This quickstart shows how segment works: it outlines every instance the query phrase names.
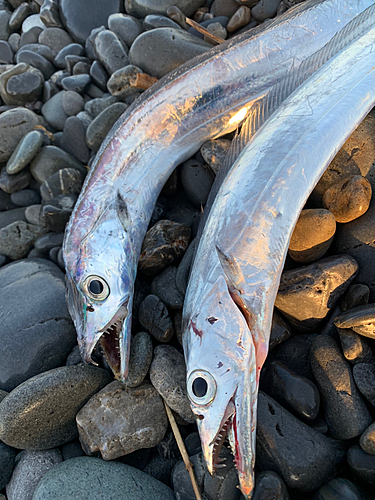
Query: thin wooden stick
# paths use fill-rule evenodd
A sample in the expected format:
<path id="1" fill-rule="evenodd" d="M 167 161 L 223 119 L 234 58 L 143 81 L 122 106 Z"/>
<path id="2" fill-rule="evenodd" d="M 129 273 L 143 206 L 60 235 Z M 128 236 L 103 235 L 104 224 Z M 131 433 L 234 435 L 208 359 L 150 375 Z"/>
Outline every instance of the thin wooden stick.
<path id="1" fill-rule="evenodd" d="M 192 463 L 191 463 L 179 430 L 172 412 L 164 400 L 164 403 L 167 415 L 172 428 L 172 430 L 187 470 L 189 474 L 193 489 L 197 500 L 202 500 L 197 481 L 195 477 Z"/>
<path id="2" fill-rule="evenodd" d="M 215 35 L 205 28 L 193 20 L 186 17 L 186 23 L 202 34 L 210 38 L 218 44 L 222 44 L 225 40 Z"/>

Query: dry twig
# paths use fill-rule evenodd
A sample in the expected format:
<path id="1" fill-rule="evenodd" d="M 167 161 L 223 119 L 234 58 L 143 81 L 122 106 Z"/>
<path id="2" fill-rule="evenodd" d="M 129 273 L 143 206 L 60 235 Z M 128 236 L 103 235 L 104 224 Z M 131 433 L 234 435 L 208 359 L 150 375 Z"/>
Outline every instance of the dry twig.
<path id="1" fill-rule="evenodd" d="M 193 20 L 186 17 L 186 23 L 192 27 L 197 31 L 208 37 L 218 44 L 222 44 L 225 40 L 215 35 L 205 28 Z"/>

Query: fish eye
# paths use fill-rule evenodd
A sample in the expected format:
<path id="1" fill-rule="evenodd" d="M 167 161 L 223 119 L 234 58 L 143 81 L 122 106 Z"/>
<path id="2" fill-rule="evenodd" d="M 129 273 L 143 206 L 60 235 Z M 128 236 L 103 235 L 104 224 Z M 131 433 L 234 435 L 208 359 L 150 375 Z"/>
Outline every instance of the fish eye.
<path id="1" fill-rule="evenodd" d="M 98 276 L 93 275 L 88 277 L 84 280 L 83 285 L 84 291 L 89 298 L 93 300 L 101 301 L 105 300 L 108 296 L 110 292 L 109 287 L 106 281 L 102 278 Z"/>
<path id="2" fill-rule="evenodd" d="M 201 405 L 206 405 L 212 402 L 215 396 L 217 387 L 216 382 L 214 378 L 209 372 L 202 370 L 195 370 L 189 375 L 187 383 L 187 389 L 188 395 L 191 401 L 196 404 Z"/>

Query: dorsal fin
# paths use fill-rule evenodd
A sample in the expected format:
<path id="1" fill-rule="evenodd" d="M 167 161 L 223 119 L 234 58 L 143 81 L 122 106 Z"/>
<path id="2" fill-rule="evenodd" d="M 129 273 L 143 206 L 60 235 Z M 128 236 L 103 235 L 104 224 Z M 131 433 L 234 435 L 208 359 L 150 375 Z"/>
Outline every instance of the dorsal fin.
<path id="1" fill-rule="evenodd" d="M 125 200 L 119 191 L 118 191 L 116 196 L 115 203 L 116 212 L 119 219 L 123 228 L 127 232 L 131 223 L 131 221 L 126 201 Z"/>

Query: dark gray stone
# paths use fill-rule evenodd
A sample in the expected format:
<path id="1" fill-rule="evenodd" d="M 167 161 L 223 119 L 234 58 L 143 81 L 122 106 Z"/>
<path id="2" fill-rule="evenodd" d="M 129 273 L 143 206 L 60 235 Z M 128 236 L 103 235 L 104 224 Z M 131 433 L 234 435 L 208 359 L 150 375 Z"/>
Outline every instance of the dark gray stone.
<path id="1" fill-rule="evenodd" d="M 12 97 L 17 104 L 22 105 L 36 100 L 42 97 L 44 80 L 41 74 L 34 72 L 26 72 L 10 77 L 7 82 L 6 89 L 8 95 Z"/>
<path id="2" fill-rule="evenodd" d="M 64 234 L 62 233 L 48 233 L 39 237 L 35 242 L 35 248 L 46 254 L 54 247 L 57 246 L 61 246 L 63 241 Z"/>
<path id="3" fill-rule="evenodd" d="M 54 95 L 43 105 L 42 109 L 42 113 L 45 119 L 51 126 L 57 130 L 63 130 L 66 119 L 67 120 L 68 116 L 63 108 L 62 99 L 64 90 Z"/>
<path id="4" fill-rule="evenodd" d="M 39 117 L 33 112 L 24 108 L 17 108 L 15 109 L 11 109 L 0 114 L 0 162 L 4 162 L 8 160 L 22 138 L 39 124 Z"/>
<path id="5" fill-rule="evenodd" d="M 109 15 L 108 20 L 108 25 L 109 29 L 117 35 L 127 46 L 131 46 L 134 41 L 137 37 L 142 31 L 142 25 L 140 21 L 136 18 L 132 16 L 120 13 Z"/>
<path id="6" fill-rule="evenodd" d="M 96 152 L 99 148 L 102 142 L 110 130 L 117 120 L 127 108 L 127 105 L 123 103 L 115 103 L 110 106 L 102 111 L 93 121 L 89 126 L 86 132 L 86 142 L 90 149 Z"/>
<path id="7" fill-rule="evenodd" d="M 198 432 L 194 432 L 190 434 L 189 434 L 184 441 L 184 442 L 188 455 L 191 456 L 201 452 L 202 451 L 200 438 Z"/>
<path id="8" fill-rule="evenodd" d="M 362 500 L 363 496 L 357 488 L 352 482 L 347 479 L 343 478 L 334 478 L 320 488 L 313 497 L 313 500 Z"/>
<path id="9" fill-rule="evenodd" d="M 16 33 L 12 33 L 9 38 L 7 43 L 8 43 L 14 53 L 15 53 L 19 50 L 20 42 L 20 38 L 21 38 L 20 34 Z M 12 57 L 12 61 L 13 63 L 13 59 Z"/>
<path id="10" fill-rule="evenodd" d="M 29 16 L 23 21 L 21 31 L 24 33 L 29 31 L 33 29 L 34 28 L 40 28 L 41 30 L 45 30 L 45 26 L 40 18 L 39 13 L 32 14 L 34 15 Z"/>
<path id="11" fill-rule="evenodd" d="M 18 448 L 32 450 L 40 450 L 52 448 L 68 442 L 77 437 L 77 429 L 75 421 L 76 414 L 93 395 L 110 382 L 111 377 L 108 372 L 96 367 L 80 365 L 56 368 L 35 376 L 15 388 L 10 395 L 0 403 L 0 438 L 6 443 Z"/>
<path id="12" fill-rule="evenodd" d="M 107 83 L 109 76 L 105 69 L 103 67 L 99 62 L 95 60 L 92 64 L 90 68 L 90 72 L 89 73 L 92 79 L 94 84 L 99 87 L 102 91 L 106 91 L 107 89 Z"/>
<path id="13" fill-rule="evenodd" d="M 84 102 L 82 96 L 78 93 L 74 91 L 71 90 L 63 92 L 62 103 L 64 112 L 69 116 L 73 116 L 77 114 L 84 109 Z"/>
<path id="14" fill-rule="evenodd" d="M 167 27 L 176 29 L 180 30 L 181 28 L 178 24 L 168 17 L 162 15 L 154 14 L 149 14 L 144 18 L 142 26 L 144 30 L 150 30 L 158 28 Z"/>
<path id="15" fill-rule="evenodd" d="M 123 463 L 115 462 L 106 462 L 98 458 L 84 457 L 77 457 L 57 465 L 45 475 L 39 484 L 34 494 L 33 500 L 65 500 L 74 496 L 82 500 L 102 500 L 104 490 L 106 500 L 117 500 L 122 497 L 131 500 L 143 500 L 148 497 L 157 500 L 174 500 L 173 492 L 165 485 L 141 471 Z"/>
<path id="16" fill-rule="evenodd" d="M 72 73 L 74 74 L 72 75 L 81 75 L 86 74 L 84 75 L 89 75 L 91 66 L 88 61 L 84 61 L 82 60 L 80 61 L 79 61 L 74 65 Z"/>
<path id="17" fill-rule="evenodd" d="M 16 221 L 0 229 L 0 254 L 4 255 L 13 260 L 21 259 L 27 256 L 37 238 L 45 232 L 45 229 L 39 226 L 34 226 L 23 221 Z"/>
<path id="18" fill-rule="evenodd" d="M 322 397 L 324 404 L 324 417 L 333 436 L 338 439 L 349 439 L 360 435 L 372 421 L 371 416 L 355 385 L 351 370 L 336 342 L 333 338 L 326 336 L 320 336 L 313 341 L 310 352 L 310 359 L 312 370 Z"/>
<path id="19" fill-rule="evenodd" d="M 59 195 L 71 193 L 79 194 L 82 186 L 82 177 L 80 172 L 73 168 L 63 168 L 54 173 L 43 182 L 40 187 L 40 192 L 44 201 L 48 201 Z"/>
<path id="20" fill-rule="evenodd" d="M 178 290 L 176 286 L 176 274 L 177 268 L 170 266 L 157 276 L 153 280 L 151 286 L 151 293 L 159 297 L 166 306 L 171 309 L 181 309 L 183 305 L 183 301 L 184 297 Z"/>
<path id="21" fill-rule="evenodd" d="M 77 195 L 72 193 L 65 195 L 60 195 L 50 200 L 42 207 L 40 215 L 40 224 L 44 227 L 52 231 L 64 231 L 66 223 L 68 222 L 71 213 L 77 200 Z M 64 265 L 61 265 L 62 269 L 65 269 Z M 58 264 L 60 265 L 59 259 Z"/>
<path id="22" fill-rule="evenodd" d="M 89 101 L 85 104 L 85 111 L 89 113 L 93 118 L 95 118 L 103 111 L 113 104 L 114 104 L 118 101 L 115 97 L 109 96 L 110 97 L 106 97 L 93 99 Z"/>
<path id="23" fill-rule="evenodd" d="M 30 172 L 25 170 L 22 171 L 16 174 L 11 175 L 7 173 L 6 168 L 3 168 L 0 173 L 0 189 L 9 194 L 11 194 L 21 190 L 25 188 L 29 185 L 31 178 Z"/>
<path id="24" fill-rule="evenodd" d="M 40 44 L 45 44 L 51 48 L 57 53 L 64 47 L 74 42 L 73 41 L 69 34 L 64 30 L 59 28 L 53 27 L 49 27 L 41 32 L 39 36 L 38 40 Z"/>
<path id="25" fill-rule="evenodd" d="M 16 8 L 12 14 L 12 15 L 9 21 L 9 28 L 12 30 L 18 30 L 21 26 L 23 22 L 31 13 L 31 9 L 28 3 L 24 2 Z"/>
<path id="26" fill-rule="evenodd" d="M 189 474 L 183 461 L 181 459 L 172 470 L 172 483 L 176 498 L 183 500 L 196 500 L 196 496 L 194 492 Z M 190 460 L 193 466 L 196 479 L 200 490 L 203 491 L 203 485 L 204 477 L 207 471 L 202 454 L 201 452 L 190 457 Z"/>
<path id="27" fill-rule="evenodd" d="M 264 393 L 260 392 L 258 398 L 257 439 L 257 464 L 260 470 L 272 470 L 278 473 L 288 487 L 300 491 L 310 491 L 314 490 L 328 480 L 332 476 L 335 459 L 335 451 L 328 438 L 303 423 L 293 416 L 275 401 Z"/>
<path id="28" fill-rule="evenodd" d="M 0 190 L 0 212 L 13 209 L 16 208 L 16 205 L 12 202 L 9 194 L 4 192 L 5 191 Z"/>
<path id="29" fill-rule="evenodd" d="M 273 350 L 271 356 L 282 361 L 286 364 L 296 373 L 301 376 L 303 376 L 313 380 L 310 364 L 309 355 L 310 348 L 313 341 L 317 336 L 316 334 L 301 334 L 291 337 L 293 338 L 288 339 Z"/>
<path id="30" fill-rule="evenodd" d="M 336 317 L 334 322 L 336 327 L 341 328 L 351 328 L 355 332 L 366 337 L 373 338 L 375 339 L 375 304 L 366 304 L 349 309 Z"/>
<path id="31" fill-rule="evenodd" d="M 375 363 L 359 363 L 354 366 L 353 370 L 353 374 L 354 380 L 358 388 L 365 398 L 375 407 Z"/>
<path id="32" fill-rule="evenodd" d="M 128 48 L 125 43 L 120 40 L 116 34 L 109 30 L 103 30 L 95 37 L 95 50 L 97 58 L 102 64 L 110 75 L 119 69 L 128 65 L 129 64 L 128 53 Z"/>
<path id="33" fill-rule="evenodd" d="M 200 152 L 203 158 L 207 163 L 210 167 L 215 175 L 216 175 L 222 165 L 224 161 L 231 143 L 231 141 L 227 139 L 223 139 L 219 138 L 221 139 L 216 139 L 205 142 L 200 148 Z"/>
<path id="34" fill-rule="evenodd" d="M 178 203 L 167 213 L 165 218 L 171 221 L 179 223 L 184 224 L 193 229 L 199 222 L 201 213 L 198 209 L 187 203 Z"/>
<path id="35" fill-rule="evenodd" d="M 256 474 L 255 488 L 253 495 L 253 500 L 289 500 L 288 492 L 284 483 L 280 477 L 276 472 L 270 471 L 262 471 Z"/>
<path id="36" fill-rule="evenodd" d="M 340 302 L 340 307 L 343 312 L 354 307 L 367 304 L 369 300 L 370 290 L 368 286 L 361 284 L 352 284 L 347 290 Z"/>
<path id="37" fill-rule="evenodd" d="M 128 65 L 118 70 L 112 74 L 107 83 L 107 87 L 111 95 L 119 99 L 124 100 L 130 95 L 138 94 L 139 92 L 144 90 L 133 86 L 136 78 L 137 74 L 143 73 L 141 69 L 132 65 Z"/>
<path id="38" fill-rule="evenodd" d="M 59 13 L 59 0 L 44 0 L 41 6 L 40 11 L 40 17 L 42 21 L 46 27 L 55 27 L 62 28 L 62 25 Z"/>
<path id="39" fill-rule="evenodd" d="M 186 16 L 191 17 L 198 8 L 204 3 L 203 0 L 162 0 L 156 3 L 149 0 L 125 0 L 125 7 L 128 14 L 138 17 L 144 17 L 150 14 L 161 14 L 166 15 L 169 7 L 174 6 L 178 7 Z"/>
<path id="40" fill-rule="evenodd" d="M 40 195 L 36 191 L 29 189 L 24 189 L 11 195 L 11 199 L 14 204 L 22 207 L 37 204 L 40 202 Z"/>
<path id="41" fill-rule="evenodd" d="M 12 64 L 13 62 L 13 51 L 9 43 L 5 41 L 1 40 L 0 41 L 0 64 Z"/>
<path id="42" fill-rule="evenodd" d="M 32 205 L 26 208 L 25 213 L 24 211 L 24 216 L 27 222 L 31 224 L 38 225 L 40 225 L 40 214 L 42 205 L 38 204 L 34 205 Z"/>
<path id="43" fill-rule="evenodd" d="M 69 55 L 83 56 L 85 52 L 84 49 L 81 44 L 76 43 L 72 43 L 64 47 L 59 51 L 54 60 L 54 64 L 57 68 L 61 69 L 65 69 L 67 66 L 65 58 Z"/>
<path id="44" fill-rule="evenodd" d="M 206 202 L 214 180 L 214 176 L 209 168 L 197 160 L 192 159 L 182 164 L 181 171 L 181 181 L 186 194 L 190 202 L 195 206 L 200 209 Z"/>
<path id="45" fill-rule="evenodd" d="M 65 461 L 77 457 L 81 456 L 85 456 L 85 454 L 82 448 L 78 439 L 65 444 L 61 446 L 61 450 L 63 457 Z"/>
<path id="46" fill-rule="evenodd" d="M 12 207 L 8 207 L 10 208 L 5 211 L 0 213 L 0 229 L 5 227 L 14 222 L 19 221 L 26 221 L 25 214 L 25 208 L 16 208 L 12 209 Z"/>
<path id="47" fill-rule="evenodd" d="M 15 174 L 19 172 L 27 166 L 34 157 L 39 151 L 43 143 L 43 132 L 36 130 L 32 130 L 23 137 L 12 154 L 8 161 L 6 166 L 6 170 L 8 174 Z"/>
<path id="48" fill-rule="evenodd" d="M 169 315 L 168 310 L 162 301 L 155 295 L 148 295 L 141 304 L 139 310 L 139 321 L 141 325 L 149 331 L 151 335 L 161 342 L 168 342 L 173 336 L 174 330 L 172 321 Z"/>
<path id="49" fill-rule="evenodd" d="M 187 395 L 186 380 L 186 368 L 183 355 L 178 352 L 175 348 L 169 345 L 158 345 L 154 351 L 154 357 L 150 369 L 150 381 L 172 410 L 173 410 L 182 418 L 186 421 L 191 423 L 195 421 Z"/>
<path id="50" fill-rule="evenodd" d="M 372 487 L 375 487 L 375 456 L 365 453 L 357 444 L 349 448 L 347 456 L 347 460 L 350 468 L 355 477 Z"/>
<path id="51" fill-rule="evenodd" d="M 80 162 L 83 164 L 87 164 L 90 158 L 90 151 L 86 144 L 85 140 L 86 136 L 86 131 L 85 127 L 83 123 L 79 118 L 75 116 L 70 116 L 66 121 L 64 127 L 63 134 L 61 140 L 61 148 L 65 151 L 70 154 Z"/>
<path id="52" fill-rule="evenodd" d="M 363 450 L 364 451 L 369 454 L 374 455 L 375 455 L 375 422 L 374 422 L 367 428 L 361 436 L 360 441 L 360 445 Z"/>
<path id="53" fill-rule="evenodd" d="M 136 38 L 131 47 L 129 53 L 129 58 L 130 64 L 137 66 L 143 69 L 145 73 L 155 77 L 160 78 L 192 58 L 203 53 L 212 48 L 212 45 L 180 29 L 168 28 L 158 28 L 153 30 L 144 32 Z"/>
<path id="54" fill-rule="evenodd" d="M 251 11 L 252 17 L 256 19 L 257 21 L 262 22 L 269 18 L 274 17 L 280 4 L 281 0 L 260 0 Z"/>
<path id="55" fill-rule="evenodd" d="M 80 75 L 75 75 L 63 78 L 61 83 L 64 90 L 70 91 L 74 91 L 79 93 L 83 93 L 88 87 L 91 83 L 91 77 L 87 74 L 78 74 Z"/>
<path id="56" fill-rule="evenodd" d="M 171 485 L 171 473 L 173 468 L 177 461 L 177 459 L 173 458 L 168 458 L 161 456 L 153 456 L 149 461 L 143 470 L 146 473 L 152 476 L 159 481 L 160 481 L 170 487 Z"/>
<path id="57" fill-rule="evenodd" d="M 195 252 L 195 246 L 196 240 L 193 240 L 188 247 L 179 265 L 178 266 L 175 278 L 175 285 L 177 289 L 181 295 L 185 296 L 186 290 L 187 288 L 189 275 L 191 266 Z"/>
<path id="58" fill-rule="evenodd" d="M 0 388 L 9 391 L 34 375 L 56 367 L 63 363 L 76 341 L 76 333 L 65 303 L 65 288 L 64 275 L 56 265 L 46 260 L 27 261 L 23 260 L 9 265 L 0 269 L 0 274 L 2 285 L 2 295 L 0 305 L 0 314 L 3 326 L 0 335 L 3 348 L 0 354 Z"/>
<path id="59" fill-rule="evenodd" d="M 147 374 L 151 364 L 153 353 L 153 346 L 152 341 L 148 333 L 144 332 L 138 332 L 131 340 L 129 363 L 129 371 L 128 376 L 125 382 L 125 386 L 133 388 L 139 386 L 145 378 Z"/>
<path id="60" fill-rule="evenodd" d="M 35 52 L 27 50 L 23 50 L 18 52 L 16 57 L 17 63 L 23 62 L 40 70 L 46 80 L 48 80 L 55 70 L 52 64 L 45 58 L 39 54 Z"/>
<path id="61" fill-rule="evenodd" d="M 21 47 L 28 44 L 34 44 L 38 43 L 38 39 L 40 34 L 43 30 L 41 27 L 37 26 L 32 26 L 28 31 L 24 31 L 24 29 L 21 35 L 20 42 L 20 47 Z"/>
<path id="62" fill-rule="evenodd" d="M 10 480 L 15 463 L 15 450 L 4 443 L 0 442 L 0 489 L 3 489 Z"/>
<path id="63" fill-rule="evenodd" d="M 339 337 L 342 349 L 344 355 L 347 360 L 354 364 L 362 362 L 366 362 L 371 361 L 372 357 L 372 351 L 365 338 L 359 335 L 350 329 L 344 329 L 338 328 Z"/>
<path id="64" fill-rule="evenodd" d="M 11 30 L 9 26 L 9 23 L 11 16 L 7 11 L 3 10 L 1 11 L 0 12 L 0 40 L 8 40 L 9 37 L 11 33 Z"/>
<path id="65" fill-rule="evenodd" d="M 38 182 L 42 183 L 55 173 L 64 168 L 72 168 L 77 170 L 84 174 L 85 174 L 85 169 L 81 164 L 70 155 L 61 149 L 54 146 L 44 146 L 39 152 L 36 157 L 32 160 L 30 168 L 31 173 Z"/>

